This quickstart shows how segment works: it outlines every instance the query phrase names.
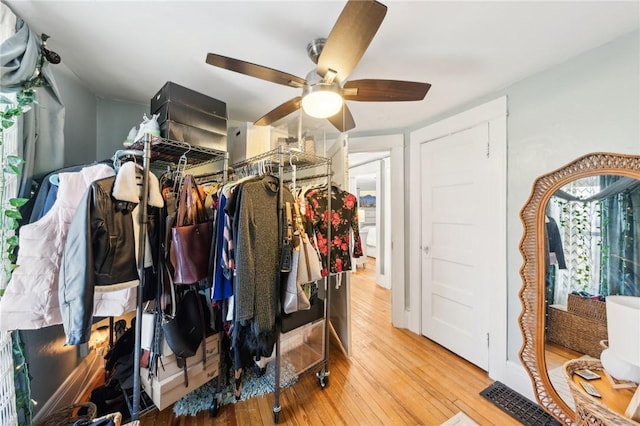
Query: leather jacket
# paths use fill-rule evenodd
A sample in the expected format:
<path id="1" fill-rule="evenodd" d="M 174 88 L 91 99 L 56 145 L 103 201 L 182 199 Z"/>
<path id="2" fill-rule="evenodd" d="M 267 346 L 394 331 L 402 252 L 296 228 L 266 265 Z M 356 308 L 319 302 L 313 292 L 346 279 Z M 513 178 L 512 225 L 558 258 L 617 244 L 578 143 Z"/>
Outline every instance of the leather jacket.
<path id="1" fill-rule="evenodd" d="M 69 230 L 60 270 L 59 289 L 59 298 L 66 338 L 65 345 L 75 345 L 84 343 L 89 340 L 91 329 L 94 298 L 96 286 L 110 286 L 99 290 L 108 291 L 137 286 L 139 282 L 138 274 L 136 240 L 138 236 L 133 222 L 137 219 L 137 203 L 115 196 L 114 188 L 121 176 L 119 171 L 118 176 L 94 181 L 86 192 L 75 214 Z M 150 190 L 147 227 L 151 247 L 157 244 L 158 232 L 157 227 L 159 212 L 162 202 L 155 176 L 150 175 Z M 128 182 L 124 185 L 131 187 L 137 195 L 138 190 L 134 174 L 133 183 Z M 145 255 L 145 266 L 152 264 Z M 150 250 L 155 254 L 158 250 Z"/>

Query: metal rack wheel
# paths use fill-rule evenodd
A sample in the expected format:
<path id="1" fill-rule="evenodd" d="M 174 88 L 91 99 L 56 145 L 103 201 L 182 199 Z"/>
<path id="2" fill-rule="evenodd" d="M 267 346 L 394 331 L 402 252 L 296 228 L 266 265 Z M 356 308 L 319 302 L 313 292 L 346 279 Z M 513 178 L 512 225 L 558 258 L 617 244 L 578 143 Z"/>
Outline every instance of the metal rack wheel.
<path id="1" fill-rule="evenodd" d="M 218 415 L 220 408 L 220 399 L 216 394 L 213 399 L 209 408 L 209 417 L 215 417 Z"/>
<path id="2" fill-rule="evenodd" d="M 316 376 L 319 384 L 322 389 L 325 389 L 329 384 L 329 373 L 325 371 L 321 371 L 316 374 Z"/>
<path id="3" fill-rule="evenodd" d="M 274 405 L 273 410 L 273 420 L 275 424 L 279 423 L 279 420 L 281 408 L 279 405 Z"/>

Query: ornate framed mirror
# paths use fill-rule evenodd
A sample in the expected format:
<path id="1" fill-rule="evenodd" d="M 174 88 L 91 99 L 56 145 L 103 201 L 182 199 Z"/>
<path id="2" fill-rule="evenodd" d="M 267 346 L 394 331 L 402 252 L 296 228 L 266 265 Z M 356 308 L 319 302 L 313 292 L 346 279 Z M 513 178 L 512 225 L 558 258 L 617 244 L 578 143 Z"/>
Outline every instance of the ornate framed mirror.
<path id="1" fill-rule="evenodd" d="M 533 383 L 534 393 L 540 405 L 561 422 L 570 426 L 574 419 L 571 396 L 567 398 L 562 389 L 563 375 L 555 379 L 552 371 L 558 371 L 563 355 L 567 360 L 584 356 L 600 357 L 597 345 L 602 340 L 602 331 L 597 328 L 603 324 L 602 314 L 604 303 L 597 305 L 597 293 L 616 294 L 629 294 L 640 297 L 639 262 L 640 246 L 640 156 L 609 153 L 592 153 L 579 158 L 565 166 L 536 179 L 530 196 L 519 214 L 525 230 L 519 247 L 524 260 L 520 272 L 523 284 L 519 295 L 523 305 L 519 321 L 523 337 L 520 358 Z M 588 301 L 595 300 L 588 308 L 586 321 L 593 321 L 594 327 L 589 329 L 588 338 L 579 338 L 579 344 L 591 339 L 586 347 L 564 342 L 562 336 L 579 336 L 584 330 L 568 329 L 552 314 L 561 312 L 572 294 L 579 294 Z M 633 233 L 630 238 L 614 235 L 606 228 L 620 215 L 623 210 L 635 215 L 635 221 L 623 231 Z M 617 199 L 633 200 L 636 206 L 622 205 L 617 207 L 615 219 L 608 203 L 612 196 Z M 614 252 L 611 243 L 619 240 L 630 241 L 631 254 Z M 564 246 L 552 253 L 553 226 L 557 226 Z M 626 277 L 611 277 L 610 273 L 619 273 L 623 269 Z M 622 266 L 613 264 L 614 260 L 623 262 Z M 565 327 L 561 333 L 556 332 L 559 327 Z M 560 352 L 554 352 L 551 348 L 561 348 Z M 634 221 L 632 216 L 622 219 Z"/>

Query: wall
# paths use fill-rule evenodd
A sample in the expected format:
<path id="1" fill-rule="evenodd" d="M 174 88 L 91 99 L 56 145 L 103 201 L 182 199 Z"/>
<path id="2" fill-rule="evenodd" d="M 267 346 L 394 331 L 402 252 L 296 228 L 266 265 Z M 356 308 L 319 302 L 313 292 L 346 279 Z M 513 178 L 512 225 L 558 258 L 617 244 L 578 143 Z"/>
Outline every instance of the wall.
<path id="1" fill-rule="evenodd" d="M 494 92 L 432 120 L 412 126 L 408 131 L 418 130 L 484 104 L 500 96 L 508 96 L 507 141 L 507 261 L 506 265 L 507 287 L 506 343 L 507 377 L 502 378 L 506 384 L 522 393 L 532 395 L 530 381 L 520 366 L 519 355 L 522 339 L 517 320 L 522 308 L 518 295 L 522 282 L 519 273 L 523 261 L 518 248 L 523 231 L 518 213 L 529 196 L 533 181 L 539 176 L 560 167 L 586 153 L 600 151 L 640 154 L 640 52 L 639 32 L 635 31 L 512 85 L 502 90 Z M 406 227 L 405 232 L 405 244 L 409 242 L 413 230 Z M 405 166 L 406 175 L 409 156 L 407 152 Z M 403 325 L 411 330 L 412 324 Z M 409 262 L 406 270 L 413 268 Z"/>
<path id="2" fill-rule="evenodd" d="M 633 154 L 640 154 L 640 86 L 639 82 L 640 68 L 640 33 L 637 31 L 577 57 L 565 63 L 512 86 L 507 90 L 509 115 L 508 122 L 508 194 L 507 205 L 508 229 L 507 233 L 508 299 L 508 360 L 517 360 L 522 340 L 517 318 L 521 310 L 518 292 L 522 283 L 519 272 L 523 260 L 518 249 L 523 230 L 519 217 L 520 210 L 528 198 L 535 178 L 562 166 L 576 158 L 589 152 L 604 151 Z"/>
<path id="3" fill-rule="evenodd" d="M 29 366 L 30 375 L 35 378 L 31 382 L 32 397 L 37 403 L 34 408 L 34 414 L 38 413 L 41 408 L 80 363 L 82 358 L 79 347 L 64 346 L 64 331 L 61 324 L 37 330 L 24 330 L 19 332 L 24 343 L 26 360 Z M 96 99 L 64 65 L 51 66 L 64 106 L 65 104 L 64 145 L 58 148 L 64 150 L 64 166 L 83 164 L 95 161 L 96 157 Z M 41 380 L 44 376 L 48 380 Z"/>
<path id="4" fill-rule="evenodd" d="M 55 77 L 62 100 L 65 106 L 65 114 L 64 135 L 65 139 L 64 150 L 64 167 L 89 163 L 96 160 L 96 98 L 94 94 L 88 91 L 72 72 L 62 63 L 51 67 Z"/>
<path id="5" fill-rule="evenodd" d="M 124 149 L 123 143 L 126 139 L 130 130 L 133 126 L 137 126 L 142 122 L 144 113 L 149 114 L 149 104 L 137 104 L 100 98 L 97 98 L 97 123 L 96 128 L 97 132 L 96 143 L 96 159 L 100 160 L 112 157 L 116 150 Z"/>

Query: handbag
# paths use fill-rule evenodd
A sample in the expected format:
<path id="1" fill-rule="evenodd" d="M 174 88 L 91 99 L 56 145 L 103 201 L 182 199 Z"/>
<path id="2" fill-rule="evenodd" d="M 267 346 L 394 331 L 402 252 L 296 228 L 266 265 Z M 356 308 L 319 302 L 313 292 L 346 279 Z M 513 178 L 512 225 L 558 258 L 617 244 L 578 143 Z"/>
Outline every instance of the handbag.
<path id="1" fill-rule="evenodd" d="M 213 228 L 213 221 L 209 219 L 199 190 L 195 184 L 192 175 L 186 175 L 183 182 L 180 196 L 177 216 L 175 226 L 171 228 L 172 238 L 170 252 L 170 259 L 174 269 L 173 279 L 175 284 L 192 284 L 204 279 L 209 275 L 209 256 L 211 248 Z"/>
<path id="2" fill-rule="evenodd" d="M 200 345 L 202 345 L 202 356 L 203 366 L 206 362 L 206 334 L 211 317 L 206 297 L 195 290 L 188 290 L 182 297 L 178 303 L 173 317 L 166 317 L 162 325 L 162 329 L 165 341 L 171 350 L 176 356 L 178 364 L 182 366 L 184 374 L 185 386 L 188 387 L 188 378 L 186 358 L 194 356 Z"/>
<path id="3" fill-rule="evenodd" d="M 322 278 L 322 273 L 321 262 L 319 254 L 307 235 L 303 226 L 299 209 L 297 204 L 295 204 L 297 231 L 300 237 L 300 252 L 297 270 L 297 280 L 298 284 L 304 284 L 316 281 Z"/>
<path id="4" fill-rule="evenodd" d="M 287 222 L 282 228 L 283 230 L 286 226 L 286 233 L 284 236 L 280 254 L 280 272 L 287 273 L 291 272 L 293 259 L 292 260 L 293 251 L 292 242 L 294 231 L 290 203 L 286 202 L 285 205 L 285 217 L 281 218 Z"/>
<path id="5" fill-rule="evenodd" d="M 292 253 L 291 258 L 291 268 L 287 277 L 285 293 L 283 303 L 283 311 L 288 314 L 302 310 L 307 310 L 311 307 L 309 299 L 298 280 L 298 272 L 300 252 L 300 244 L 295 244 L 300 241 L 297 231 L 291 238 Z M 286 203 L 286 207 L 287 221 L 289 222 L 289 226 L 292 227 L 291 222 L 291 212 L 290 203 Z"/>

